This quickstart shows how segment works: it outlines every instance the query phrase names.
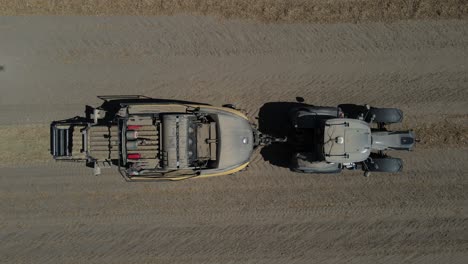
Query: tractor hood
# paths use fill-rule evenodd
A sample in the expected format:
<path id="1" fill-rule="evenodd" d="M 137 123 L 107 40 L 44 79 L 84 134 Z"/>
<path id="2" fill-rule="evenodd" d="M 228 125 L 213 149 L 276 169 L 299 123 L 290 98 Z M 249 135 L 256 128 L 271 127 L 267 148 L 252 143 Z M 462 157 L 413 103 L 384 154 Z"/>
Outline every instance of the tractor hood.
<path id="1" fill-rule="evenodd" d="M 326 121 L 324 129 L 324 154 L 326 162 L 339 163 L 359 162 L 365 160 L 369 157 L 371 150 L 371 130 L 368 124 L 363 121 L 352 119 L 338 118 L 336 119 L 331 119 Z"/>

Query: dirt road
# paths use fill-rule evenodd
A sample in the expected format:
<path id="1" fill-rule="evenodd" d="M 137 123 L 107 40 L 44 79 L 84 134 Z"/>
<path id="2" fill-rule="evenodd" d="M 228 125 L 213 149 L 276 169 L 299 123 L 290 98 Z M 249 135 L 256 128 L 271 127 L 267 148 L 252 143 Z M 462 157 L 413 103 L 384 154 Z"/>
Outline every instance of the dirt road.
<path id="1" fill-rule="evenodd" d="M 0 262 L 5 263 L 262 263 L 405 263 L 465 263 L 468 258 L 467 132 L 468 121 L 468 20 L 408 21 L 391 23 L 335 24 L 273 24 L 188 16 L 168 17 L 0 17 L 0 24 L 0 133 L 0 164 L 4 168 L 0 178 L 0 239 Z M 82 114 L 85 104 L 99 103 L 95 96 L 104 94 L 143 94 L 148 96 L 207 102 L 213 104 L 236 103 L 254 118 L 264 103 L 279 101 L 293 101 L 297 95 L 312 104 L 367 103 L 372 105 L 400 107 L 406 113 L 404 127 L 414 127 L 423 140 L 414 153 L 400 153 L 406 163 L 404 173 L 396 175 L 376 174 L 366 180 L 359 172 L 340 175 L 301 175 L 273 166 L 257 152 L 249 170 L 238 175 L 165 184 L 124 183 L 116 172 L 109 171 L 96 178 L 83 166 L 49 163 L 47 125 L 50 121 Z M 25 164 L 31 158 L 34 164 Z"/>

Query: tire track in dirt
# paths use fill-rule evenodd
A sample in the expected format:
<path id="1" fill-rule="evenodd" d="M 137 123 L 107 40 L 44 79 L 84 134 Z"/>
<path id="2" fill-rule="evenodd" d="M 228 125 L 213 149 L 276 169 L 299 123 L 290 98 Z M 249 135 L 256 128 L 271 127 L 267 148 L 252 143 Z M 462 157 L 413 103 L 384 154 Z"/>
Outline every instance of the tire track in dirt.
<path id="1" fill-rule="evenodd" d="M 1 45 L 6 54 L 23 54 L 10 64 L 7 56 L 4 86 L 12 88 L 5 92 L 10 101 L 1 104 L 3 123 L 48 121 L 80 113 L 82 105 L 97 102 L 93 95 L 128 93 L 128 88 L 151 96 L 195 100 L 201 96 L 215 105 L 231 101 L 241 102 L 251 109 L 256 109 L 265 102 L 279 100 L 291 100 L 296 96 L 302 96 L 312 103 L 335 104 L 347 101 L 390 105 L 402 107 L 418 103 L 418 107 L 431 108 L 436 96 L 440 103 L 447 102 L 463 104 L 466 96 L 466 47 L 468 42 L 465 21 L 414 22 L 389 24 L 333 25 L 261 25 L 233 20 L 222 24 L 207 18 L 180 17 L 161 19 L 127 19 L 106 18 L 82 21 L 77 18 L 64 18 L 68 23 L 55 24 L 52 18 L 27 18 L 3 19 L 9 26 L 2 33 L 7 41 Z M 32 21 L 39 27 L 37 35 L 26 33 Z M 61 116 L 54 115 L 55 107 L 65 110 Z M 30 43 L 34 37 L 34 48 L 14 42 Z M 50 71 L 57 73 L 54 79 L 48 77 Z M 31 60 L 42 65 L 27 66 Z M 19 75 L 29 75 L 28 79 L 15 78 Z M 153 28 L 139 28 L 143 25 L 154 25 Z M 19 118 L 14 115 L 18 111 L 24 112 Z M 37 88 L 33 91 L 26 91 L 32 86 Z"/>
<path id="2" fill-rule="evenodd" d="M 197 224 L 199 217 L 193 217 L 195 211 L 168 213 L 154 212 L 153 206 L 145 208 L 141 206 L 126 212 L 127 217 L 108 215 L 106 211 L 102 213 L 105 217 L 91 214 L 83 217 L 64 218 L 58 215 L 64 223 L 52 223 L 55 231 L 44 231 L 34 235 L 28 231 L 14 237 L 15 241 L 23 241 L 26 236 L 28 241 L 21 246 L 32 249 L 26 256 L 36 255 L 40 260 L 47 256 L 47 260 L 62 259 L 66 256 L 78 260 L 82 257 L 90 261 L 101 261 L 112 252 L 112 257 L 124 260 L 144 260 L 145 255 L 155 258 L 175 257 L 184 258 L 196 258 L 202 255 L 212 259 L 219 259 L 215 256 L 230 256 L 241 259 L 240 252 L 249 258 L 260 255 L 263 250 L 270 256 L 275 256 L 277 250 L 289 255 L 297 250 L 306 249 L 310 252 L 327 252 L 332 248 L 338 251 L 344 257 L 351 255 L 378 256 L 401 253 L 403 248 L 407 255 L 417 251 L 421 254 L 451 252 L 463 252 L 463 245 L 452 241 L 456 236 L 453 232 L 462 232 L 466 223 L 466 219 L 417 220 L 405 220 L 389 221 L 388 217 L 419 219 L 421 212 L 429 216 L 434 213 L 429 209 L 441 204 L 432 204 L 430 208 L 418 207 L 410 204 L 407 210 L 397 209 L 387 205 L 377 208 L 364 204 L 357 214 L 346 214 L 346 210 L 341 210 L 336 205 L 323 210 L 313 210 L 304 214 L 304 210 L 311 210 L 303 206 L 295 210 L 284 209 L 281 202 L 275 207 L 282 216 L 272 213 L 264 214 L 265 211 L 273 212 L 271 208 L 258 204 L 258 200 L 249 201 L 262 209 L 240 213 L 229 203 L 223 208 L 232 208 L 230 213 L 221 214 L 216 222 L 223 226 L 221 229 L 209 223 L 213 221 L 212 213 L 198 206 L 198 213 L 203 212 L 203 225 Z M 52 254 L 40 254 L 47 244 L 47 249 L 55 251 L 67 246 L 69 253 L 59 256 Z M 356 221 L 354 225 L 347 220 L 340 222 L 336 220 L 339 216 Z M 360 219 L 365 212 L 375 214 L 364 221 Z M 128 201 L 121 204 L 127 207 L 137 205 Z M 275 222 L 283 222 L 283 224 L 266 224 L 269 220 Z M 350 203 L 346 207 L 356 208 L 356 204 Z M 269 237 L 274 237 L 276 242 L 270 242 Z M 326 234 L 327 239 L 325 242 L 321 234 Z M 311 256 L 305 255 L 301 259 L 305 260 Z M 174 252 L 172 248 L 184 249 Z M 315 219 L 309 222 L 300 219 Z M 49 230 L 48 226 L 43 226 L 43 230 Z M 67 225 L 75 220 L 77 224 Z M 223 237 L 222 244 L 217 237 Z M 232 253 L 226 255 L 226 248 Z M 292 185 L 282 185 L 290 189 Z M 434 236 L 431 232 L 441 232 Z M 311 189 L 306 192 L 313 192 L 317 190 Z M 447 205 L 454 204 L 452 199 Z M 205 193 L 206 197 L 214 195 Z M 393 195 L 386 198 L 392 200 Z M 230 199 L 238 200 L 237 196 Z M 452 238 L 448 241 L 446 235 Z M 244 243 L 238 244 L 239 239 Z"/>
<path id="3" fill-rule="evenodd" d="M 158 207 L 160 213 L 170 214 L 177 213 L 179 206 L 163 206 L 167 202 L 186 204 L 194 203 L 189 200 L 177 200 L 178 193 L 184 193 L 192 195 L 198 199 L 218 199 L 227 206 L 234 202 L 245 201 L 248 207 L 248 201 L 251 197 L 258 203 L 262 203 L 264 209 L 275 205 L 270 199 L 281 202 L 282 193 L 289 188 L 312 193 L 302 198 L 303 202 L 298 204 L 299 208 L 314 204 L 313 200 L 320 201 L 317 210 L 328 204 L 341 207 L 344 211 L 350 202 L 356 205 L 370 203 L 377 208 L 385 208 L 386 200 L 397 201 L 392 204 L 398 207 L 405 206 L 401 202 L 421 199 L 422 190 L 432 190 L 430 194 L 425 194 L 423 207 L 445 204 L 448 199 L 462 199 L 467 197 L 460 188 L 467 184 L 464 174 L 464 150 L 443 151 L 439 150 L 425 150 L 419 155 L 403 158 L 408 159 L 404 174 L 400 176 L 385 174 L 376 174 L 370 180 L 360 177 L 360 173 L 346 172 L 341 175 L 308 175 L 293 173 L 284 170 L 266 171 L 253 168 L 242 174 L 204 180 L 185 181 L 180 184 L 171 183 L 159 185 L 155 184 L 143 185 L 148 188 L 142 195 L 133 195 L 139 205 L 134 210 L 143 210 L 149 204 L 145 201 L 145 196 L 164 195 L 164 199 L 152 205 Z M 43 182 L 37 182 L 26 174 L 18 177 L 8 185 L 14 189 L 28 183 L 36 182 L 33 194 L 5 192 L 5 199 L 15 200 L 19 203 L 30 195 L 36 195 L 40 196 L 48 190 L 55 192 L 53 188 L 60 187 L 59 191 L 65 191 L 69 198 L 63 200 L 74 200 L 84 194 L 89 202 L 107 197 L 110 193 L 101 193 L 98 187 L 75 189 L 74 184 L 107 184 L 114 185 L 111 198 L 118 202 L 131 198 L 129 194 L 140 188 L 138 184 L 125 184 L 114 170 L 106 172 L 106 176 L 97 178 L 90 175 L 90 171 L 80 166 L 78 172 L 75 167 L 63 166 L 71 170 L 69 174 L 55 174 L 61 170 L 54 167 L 54 176 L 40 178 Z M 459 187 L 447 185 L 447 179 L 440 175 L 439 171 L 443 171 L 451 177 L 452 183 L 461 183 Z M 370 195 L 369 199 L 355 201 L 353 197 L 365 194 L 368 190 Z M 216 190 L 217 194 L 213 194 L 209 197 L 203 197 L 204 188 Z M 240 189 L 251 194 L 245 197 L 235 193 Z M 41 213 L 52 213 L 55 208 L 42 208 Z M 60 179 L 60 184 L 49 184 L 53 179 Z M 23 203 L 28 206 L 26 210 L 34 209 L 34 204 Z M 55 199 L 50 195 L 44 195 L 43 199 Z M 287 196 L 295 195 L 293 191 L 286 191 Z M 439 158 L 441 151 L 446 156 L 443 160 Z M 19 170 L 25 173 L 32 170 L 26 168 Z M 223 196 L 237 197 L 231 201 Z M 73 215 L 71 211 L 66 215 L 79 217 L 81 215 Z M 118 216 L 121 212 L 117 209 L 113 209 Z M 317 191 L 322 196 L 314 196 Z M 253 195 L 263 195 L 261 199 Z M 106 206 L 106 203 L 93 206 Z M 355 194 L 354 187 L 360 192 Z M 9 208 L 18 212 L 18 208 Z M 415 193 L 410 190 L 420 190 Z M 387 188 L 392 185 L 396 188 Z M 4 178 L 5 182 L 11 181 Z"/>

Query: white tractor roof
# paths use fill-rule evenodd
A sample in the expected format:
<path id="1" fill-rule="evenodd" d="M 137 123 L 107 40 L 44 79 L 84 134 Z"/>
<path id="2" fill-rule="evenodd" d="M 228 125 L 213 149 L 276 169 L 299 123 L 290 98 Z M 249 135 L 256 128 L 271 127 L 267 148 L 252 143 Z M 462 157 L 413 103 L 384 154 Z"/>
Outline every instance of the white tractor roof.
<path id="1" fill-rule="evenodd" d="M 324 131 L 324 150 L 325 160 L 328 162 L 338 163 L 359 162 L 365 160 L 369 157 L 371 149 L 371 132 L 369 124 L 361 120 L 342 118 L 338 118 L 334 119 L 330 119 L 326 121 Z"/>

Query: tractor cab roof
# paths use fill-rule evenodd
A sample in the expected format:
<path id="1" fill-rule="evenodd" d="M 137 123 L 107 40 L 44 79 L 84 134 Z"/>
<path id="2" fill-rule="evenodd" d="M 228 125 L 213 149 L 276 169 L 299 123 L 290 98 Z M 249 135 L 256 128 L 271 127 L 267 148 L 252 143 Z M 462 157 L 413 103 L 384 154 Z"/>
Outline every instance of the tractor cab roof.
<path id="1" fill-rule="evenodd" d="M 343 118 L 333 118 L 335 119 L 330 119 L 325 122 L 324 133 L 324 147 L 323 149 L 326 162 L 338 163 L 359 162 L 365 160 L 369 157 L 371 150 L 371 130 L 369 124 L 363 121 L 359 120 Z"/>

